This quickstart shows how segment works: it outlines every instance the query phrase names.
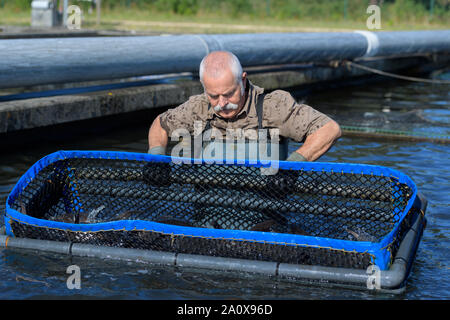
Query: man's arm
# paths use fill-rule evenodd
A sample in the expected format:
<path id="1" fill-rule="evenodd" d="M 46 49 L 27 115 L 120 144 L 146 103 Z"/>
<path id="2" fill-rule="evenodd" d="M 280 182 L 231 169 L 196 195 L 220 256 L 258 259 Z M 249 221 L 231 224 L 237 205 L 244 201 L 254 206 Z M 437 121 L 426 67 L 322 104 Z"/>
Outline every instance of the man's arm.
<path id="1" fill-rule="evenodd" d="M 280 129 L 280 135 L 294 140 L 299 142 L 303 141 L 302 146 L 297 150 L 289 155 L 286 160 L 291 161 L 315 161 L 326 152 L 341 135 L 341 131 L 339 126 L 336 122 L 326 115 L 305 104 L 298 104 L 289 92 L 281 90 L 276 90 L 266 95 L 264 99 L 264 116 L 268 126 L 277 127 Z"/>
<path id="2" fill-rule="evenodd" d="M 164 154 L 168 143 L 168 135 L 166 131 L 162 128 L 160 121 L 160 117 L 159 114 L 153 122 L 149 130 L 148 138 L 149 146 L 149 152 L 150 154 L 153 149 L 153 152 L 157 151 L 157 154 Z"/>
<path id="3" fill-rule="evenodd" d="M 340 127 L 334 120 L 330 120 L 324 125 L 313 133 L 307 136 L 303 144 L 296 152 L 297 153 L 305 158 L 304 162 L 305 161 L 315 161 L 327 151 L 335 142 L 341 135 L 341 131 Z M 291 154 L 290 158 L 293 156 Z"/>
<path id="4" fill-rule="evenodd" d="M 208 110 L 208 101 L 204 94 L 192 96 L 187 101 L 175 108 L 168 110 L 156 117 L 149 130 L 148 138 L 149 146 L 149 153 L 160 154 L 162 153 L 150 152 L 151 150 L 155 150 L 158 152 L 164 151 L 168 144 L 169 138 L 177 129 L 185 129 L 191 133 L 194 131 L 194 121 L 203 119 L 199 115 L 205 114 Z"/>

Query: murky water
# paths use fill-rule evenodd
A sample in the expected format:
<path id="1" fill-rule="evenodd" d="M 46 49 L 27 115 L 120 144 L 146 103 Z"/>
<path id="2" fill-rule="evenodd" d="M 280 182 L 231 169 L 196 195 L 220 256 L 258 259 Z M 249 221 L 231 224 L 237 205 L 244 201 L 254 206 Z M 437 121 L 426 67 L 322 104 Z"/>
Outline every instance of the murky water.
<path id="1" fill-rule="evenodd" d="M 232 273 L 196 271 L 174 267 L 163 267 L 131 262 L 109 261 L 23 251 L 0 249 L 0 270 L 2 277 L 0 284 L 0 299 L 47 298 L 102 298 L 125 299 L 393 299 L 450 299 L 450 264 L 449 256 L 450 216 L 450 146 L 445 144 L 399 141 L 393 140 L 343 137 L 320 161 L 361 163 L 382 165 L 397 169 L 410 176 L 429 202 L 426 214 L 428 221 L 405 292 L 399 295 L 377 294 L 361 291 L 312 287 L 261 276 L 238 276 Z M 434 134 L 450 135 L 450 97 L 448 86 L 399 82 L 384 82 L 376 85 L 349 88 L 311 94 L 307 97 L 299 97 L 309 104 L 331 115 L 345 125 L 355 124 Z M 148 123 L 126 127 L 106 133 L 84 135 L 64 141 L 56 140 L 3 152 L 0 156 L 0 211 L 4 211 L 6 197 L 21 175 L 36 161 L 46 155 L 60 149 L 97 150 L 114 150 L 146 153 Z M 69 290 L 66 285 L 67 276 L 66 268 L 74 263 L 81 268 L 81 290 Z M 291 143 L 292 151 L 299 146 Z"/>

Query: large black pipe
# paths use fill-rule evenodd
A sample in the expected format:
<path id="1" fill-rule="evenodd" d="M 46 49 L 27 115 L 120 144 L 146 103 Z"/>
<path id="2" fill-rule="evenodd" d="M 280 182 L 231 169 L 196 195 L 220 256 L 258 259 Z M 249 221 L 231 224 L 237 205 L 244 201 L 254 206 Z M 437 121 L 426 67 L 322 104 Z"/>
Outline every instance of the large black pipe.
<path id="1" fill-rule="evenodd" d="M 289 33 L 259 34 L 200 35 L 118 37 L 65 38 L 47 39 L 13 39 L 0 41 L 0 88 L 8 88 L 57 83 L 89 81 L 123 78 L 146 75 L 183 72 L 197 72 L 202 58 L 211 51 L 220 50 L 228 50 L 237 55 L 243 66 L 273 65 L 336 60 L 349 60 L 370 56 L 404 55 L 422 53 L 450 52 L 450 30 L 433 31 L 381 32 Z"/>

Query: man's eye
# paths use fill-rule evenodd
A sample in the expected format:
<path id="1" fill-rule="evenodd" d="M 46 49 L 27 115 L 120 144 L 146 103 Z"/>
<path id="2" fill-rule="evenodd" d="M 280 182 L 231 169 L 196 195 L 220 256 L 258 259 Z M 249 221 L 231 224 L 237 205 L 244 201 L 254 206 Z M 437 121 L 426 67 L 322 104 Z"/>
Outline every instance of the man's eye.
<path id="1" fill-rule="evenodd" d="M 225 95 L 228 99 L 229 98 L 232 97 L 235 93 L 237 89 L 236 87 L 234 90 Z"/>
<path id="2" fill-rule="evenodd" d="M 218 95 L 209 95 L 211 99 L 215 100 L 218 99 Z"/>

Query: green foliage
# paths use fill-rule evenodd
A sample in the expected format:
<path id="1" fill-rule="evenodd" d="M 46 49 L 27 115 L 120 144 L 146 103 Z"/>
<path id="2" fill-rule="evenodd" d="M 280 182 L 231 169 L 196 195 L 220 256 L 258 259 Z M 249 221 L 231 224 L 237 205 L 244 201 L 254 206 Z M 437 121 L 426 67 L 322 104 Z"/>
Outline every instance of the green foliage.
<path id="1" fill-rule="evenodd" d="M 205 14 L 211 17 L 216 17 L 220 19 L 234 18 L 251 19 L 263 19 L 267 17 L 277 20 L 329 21 L 334 22 L 345 20 L 359 22 L 364 21 L 367 17 L 366 11 L 368 4 L 376 2 L 381 6 L 382 22 L 392 25 L 401 22 L 423 22 L 438 21 L 446 25 L 450 19 L 450 0 L 322 0 L 102 0 L 102 7 L 105 13 L 109 10 L 138 10 L 144 12 L 157 12 L 170 15 L 187 16 L 196 16 L 200 17 Z M 0 0 L 0 8 L 4 7 L 16 10 L 30 10 L 32 0 Z M 91 5 L 83 1 L 74 0 L 69 0 L 69 4 L 76 4 L 83 7 Z"/>
<path id="2" fill-rule="evenodd" d="M 4 7 L 11 7 L 17 9 L 23 10 L 31 8 L 31 4 L 32 0 L 16 0 L 12 1 L 8 0 L 9 1 L 1 1 L 4 2 Z"/>
<path id="3" fill-rule="evenodd" d="M 254 14 L 253 9 L 252 3 L 250 1 L 246 0 L 228 0 L 228 4 L 230 7 L 232 16 L 235 17 L 240 15 L 243 13 L 250 15 Z"/>
<path id="4" fill-rule="evenodd" d="M 422 19 L 426 13 L 426 11 L 422 4 L 417 1 L 405 0 L 396 0 L 393 4 L 389 6 L 388 11 L 389 17 L 396 21 L 402 21 L 414 19 Z"/>
<path id="5" fill-rule="evenodd" d="M 199 6 L 198 0 L 158 0 L 154 2 L 156 9 L 163 12 L 165 11 L 169 11 L 176 14 L 183 15 L 192 15 L 197 13 Z"/>

